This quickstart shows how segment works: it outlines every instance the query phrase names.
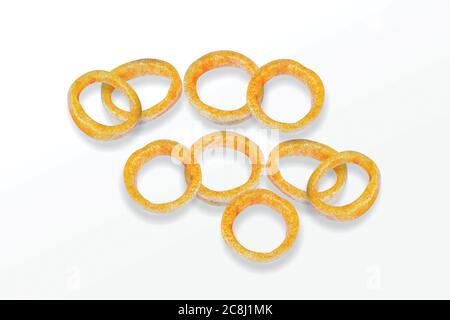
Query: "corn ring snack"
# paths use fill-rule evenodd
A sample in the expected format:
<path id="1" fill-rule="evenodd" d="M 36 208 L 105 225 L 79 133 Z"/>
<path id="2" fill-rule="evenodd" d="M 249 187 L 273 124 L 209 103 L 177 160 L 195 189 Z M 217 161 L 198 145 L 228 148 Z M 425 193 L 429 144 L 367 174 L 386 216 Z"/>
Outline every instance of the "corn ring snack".
<path id="1" fill-rule="evenodd" d="M 314 208 L 329 218 L 340 221 L 348 221 L 356 219 L 365 213 L 373 204 L 378 196 L 380 184 L 380 175 L 379 170 L 375 163 L 368 157 L 358 152 L 352 151 L 345 151 L 333 155 L 321 163 L 311 176 L 307 188 L 307 193 L 310 201 Z M 336 206 L 330 205 L 322 201 L 317 190 L 318 183 L 322 176 L 330 169 L 343 165 L 346 163 L 353 163 L 363 168 L 369 174 L 369 180 L 367 186 L 360 197 L 351 203 L 343 206 Z"/>
<path id="2" fill-rule="evenodd" d="M 110 72 L 125 81 L 141 76 L 150 75 L 155 75 L 169 78 L 171 81 L 170 87 L 165 98 L 157 104 L 142 111 L 141 120 L 144 121 L 155 119 L 170 109 L 177 101 L 181 97 L 182 85 L 180 77 L 176 69 L 169 63 L 161 60 L 153 59 L 142 59 L 140 60 L 132 61 L 119 66 Z M 121 109 L 114 104 L 112 100 L 112 94 L 115 89 L 114 87 L 107 84 L 102 84 L 102 98 L 105 106 L 117 119 L 126 120 L 130 116 L 129 112 Z"/>
<path id="3" fill-rule="evenodd" d="M 201 100 L 198 94 L 197 87 L 197 81 L 203 74 L 213 69 L 221 67 L 230 66 L 238 67 L 244 70 L 252 77 L 258 69 L 257 65 L 247 57 L 239 53 L 231 51 L 214 51 L 203 56 L 191 64 L 186 73 L 184 79 L 184 89 L 191 104 L 196 107 L 203 116 L 216 123 L 223 124 L 233 124 L 241 122 L 252 116 L 247 104 L 235 110 L 222 110 L 208 105 Z"/>
<path id="4" fill-rule="evenodd" d="M 267 176 L 278 189 L 292 198 L 298 200 L 309 200 L 306 191 L 301 190 L 284 179 L 279 169 L 279 159 L 290 156 L 308 156 L 320 161 L 325 160 L 332 155 L 338 153 L 337 151 L 328 146 L 315 141 L 300 139 L 296 139 L 283 142 L 276 146 L 270 153 L 266 166 Z M 345 165 L 334 168 L 336 175 L 336 183 L 329 189 L 318 193 L 319 199 L 326 200 L 334 196 L 342 187 L 345 183 L 347 175 L 347 169 Z"/>
<path id="5" fill-rule="evenodd" d="M 184 205 L 194 197 L 200 188 L 201 182 L 201 170 L 199 165 L 191 162 L 191 155 L 189 149 L 182 145 L 174 141 L 168 140 L 157 140 L 134 152 L 129 158 L 124 169 L 124 180 L 127 191 L 132 199 L 148 210 L 161 213 L 172 211 Z M 141 167 L 147 162 L 153 158 L 160 155 L 170 156 L 175 158 L 182 162 L 185 168 L 185 172 L 191 177 L 187 185 L 186 191 L 178 198 L 173 201 L 165 203 L 153 203 L 148 200 L 138 191 L 136 183 L 138 173 Z"/>
<path id="6" fill-rule="evenodd" d="M 202 184 L 197 195 L 201 199 L 208 203 L 216 205 L 220 205 L 229 203 L 234 198 L 241 193 L 254 188 L 258 185 L 260 177 L 263 171 L 263 155 L 258 145 L 246 137 L 234 132 L 223 131 L 219 131 L 204 136 L 194 143 L 191 147 L 191 153 L 193 157 L 193 161 L 197 163 L 197 158 L 206 148 L 221 147 L 231 148 L 244 154 L 249 158 L 252 164 L 252 170 L 249 179 L 243 184 L 234 188 L 222 191 L 218 191 L 212 190 Z"/>
<path id="7" fill-rule="evenodd" d="M 97 70 L 89 72 L 76 79 L 69 90 L 68 99 L 69 110 L 72 118 L 76 125 L 86 134 L 96 139 L 105 140 L 117 139 L 135 127 L 139 120 L 142 112 L 140 101 L 134 90 L 122 79 L 106 71 Z M 130 108 L 129 117 L 121 124 L 111 126 L 100 124 L 87 115 L 78 99 L 83 89 L 96 82 L 100 82 L 105 83 L 121 91 L 130 101 Z"/>
<path id="8" fill-rule="evenodd" d="M 294 206 L 289 202 L 271 191 L 263 189 L 255 189 L 244 193 L 235 198 L 227 207 L 223 215 L 221 225 L 222 235 L 226 243 L 230 247 L 240 255 L 251 260 L 259 262 L 264 262 L 273 260 L 279 257 L 289 249 L 295 242 L 299 229 L 299 220 L 297 212 Z M 260 204 L 268 206 L 278 212 L 283 218 L 287 227 L 286 237 L 282 244 L 275 249 L 269 252 L 258 252 L 247 249 L 238 241 L 233 232 L 233 224 L 237 216 L 248 207 L 256 204 Z"/>
<path id="9" fill-rule="evenodd" d="M 250 81 L 247 92 L 247 104 L 250 109 L 252 114 L 261 122 L 268 127 L 286 132 L 298 130 L 304 127 L 316 118 L 321 111 L 324 100 L 324 88 L 321 80 L 316 73 L 293 60 L 282 59 L 270 62 L 259 69 Z M 265 113 L 261 106 L 261 93 L 264 87 L 265 83 L 274 77 L 283 74 L 290 75 L 305 83 L 309 89 L 312 103 L 311 108 L 307 115 L 298 121 L 291 123 L 287 123 L 274 120 Z"/>

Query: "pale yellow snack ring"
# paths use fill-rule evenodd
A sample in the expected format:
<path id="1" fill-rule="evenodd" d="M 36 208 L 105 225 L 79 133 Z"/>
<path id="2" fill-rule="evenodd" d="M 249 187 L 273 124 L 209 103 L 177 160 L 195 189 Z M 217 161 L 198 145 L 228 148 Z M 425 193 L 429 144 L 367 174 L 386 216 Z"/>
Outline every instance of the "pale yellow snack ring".
<path id="1" fill-rule="evenodd" d="M 261 122 L 265 125 L 271 128 L 286 132 L 299 130 L 303 128 L 314 120 L 320 114 L 324 100 L 324 88 L 321 80 L 316 73 L 293 60 L 282 59 L 270 62 L 259 69 L 250 81 L 247 92 L 247 104 L 252 114 Z M 309 112 L 301 119 L 291 123 L 287 123 L 274 120 L 265 113 L 261 105 L 262 98 L 261 93 L 263 90 L 265 83 L 274 77 L 283 74 L 290 75 L 305 83 L 311 94 L 311 100 L 312 104 Z"/>
<path id="2" fill-rule="evenodd" d="M 314 141 L 302 139 L 296 139 L 283 142 L 276 146 L 270 153 L 266 166 L 266 172 L 268 177 L 277 188 L 284 193 L 294 199 L 302 201 L 309 201 L 306 191 L 303 190 L 293 185 L 284 179 L 279 169 L 279 159 L 290 156 L 306 156 L 322 161 L 339 152 L 326 145 Z M 347 173 L 347 169 L 345 164 L 334 169 L 336 176 L 336 183 L 327 190 L 320 192 L 319 196 L 323 201 L 331 198 L 342 188 L 346 181 Z"/>
<path id="3" fill-rule="evenodd" d="M 128 193 L 132 199 L 146 209 L 154 212 L 163 213 L 172 211 L 184 205 L 195 197 L 201 185 L 201 170 L 199 165 L 191 162 L 192 157 L 189 150 L 184 146 L 174 141 L 168 140 L 157 140 L 134 152 L 129 158 L 124 169 L 124 182 Z M 141 167 L 147 162 L 153 158 L 160 155 L 170 156 L 175 158 L 182 162 L 185 168 L 185 172 L 190 176 L 190 178 L 185 191 L 180 197 L 173 201 L 165 203 L 153 203 L 146 199 L 139 191 L 136 184 L 137 175 Z"/>
<path id="4" fill-rule="evenodd" d="M 86 134 L 96 139 L 103 140 L 108 140 L 117 139 L 135 127 L 141 116 L 142 111 L 140 101 L 135 92 L 130 85 L 119 77 L 112 74 L 106 71 L 99 70 L 89 72 L 76 79 L 69 90 L 68 99 L 69 111 L 76 125 Z M 121 91 L 130 101 L 130 108 L 129 117 L 123 123 L 116 125 L 104 125 L 97 122 L 87 115 L 82 106 L 79 100 L 79 96 L 84 89 L 95 82 L 105 83 Z"/>
<path id="5" fill-rule="evenodd" d="M 307 192 L 310 201 L 314 208 L 327 217 L 334 220 L 343 221 L 348 221 L 356 219 L 364 214 L 373 204 L 378 196 L 380 185 L 380 173 L 378 168 L 372 160 L 366 156 L 358 152 L 352 151 L 345 151 L 333 155 L 321 163 L 317 169 L 312 174 L 308 183 Z M 321 200 L 317 187 L 319 180 L 325 175 L 327 171 L 347 163 L 353 163 L 363 168 L 369 174 L 369 181 L 367 186 L 360 197 L 351 203 L 343 206 L 337 206 L 329 205 Z"/>
<path id="6" fill-rule="evenodd" d="M 216 51 L 207 54 L 198 59 L 189 66 L 184 78 L 184 86 L 186 94 L 190 102 L 200 113 L 202 115 L 213 122 L 221 124 L 233 124 L 241 122 L 245 120 L 251 116 L 250 111 L 246 104 L 238 109 L 232 110 L 224 110 L 214 107 L 208 105 L 201 100 L 198 94 L 197 87 L 197 81 L 203 74 L 213 69 L 222 67 L 231 66 L 240 68 L 244 70 L 252 77 L 258 69 L 257 65 L 247 57 L 239 53 L 231 51 Z"/>
<path id="7" fill-rule="evenodd" d="M 153 75 L 165 77 L 171 80 L 170 86 L 165 98 L 153 106 L 146 108 L 142 111 L 141 120 L 146 121 L 154 119 L 160 116 L 169 110 L 177 101 L 180 98 L 182 90 L 182 83 L 179 75 L 176 69 L 169 63 L 165 61 L 154 59 L 142 59 L 140 60 L 132 61 L 124 64 L 112 70 L 111 73 L 126 81 L 140 76 Z M 126 120 L 130 116 L 129 112 L 121 109 L 114 104 L 112 100 L 112 94 L 115 89 L 114 87 L 107 84 L 102 84 L 102 98 L 105 106 L 117 119 Z"/>
<path id="8" fill-rule="evenodd" d="M 240 255 L 251 260 L 259 262 L 267 262 L 278 258 L 286 252 L 295 242 L 299 229 L 299 220 L 297 212 L 294 206 L 286 200 L 271 191 L 263 189 L 255 189 L 244 193 L 235 198 L 226 208 L 222 218 L 221 228 L 223 237 L 228 246 Z M 268 206 L 278 212 L 284 220 L 286 225 L 286 236 L 282 244 L 275 249 L 269 252 L 258 252 L 247 249 L 238 241 L 233 232 L 233 224 L 237 216 L 248 207 L 256 204 L 260 204 Z"/>
<path id="9" fill-rule="evenodd" d="M 191 147 L 191 153 L 193 157 L 193 161 L 197 162 L 199 156 L 206 148 L 219 147 L 224 147 L 236 150 L 246 155 L 250 160 L 252 164 L 252 170 L 249 179 L 243 184 L 234 188 L 222 191 L 217 191 L 210 189 L 202 184 L 197 195 L 199 198 L 211 204 L 218 205 L 227 204 L 238 195 L 243 192 L 257 187 L 263 170 L 263 155 L 258 145 L 246 137 L 234 132 L 223 131 L 219 131 L 204 136 L 194 143 Z"/>

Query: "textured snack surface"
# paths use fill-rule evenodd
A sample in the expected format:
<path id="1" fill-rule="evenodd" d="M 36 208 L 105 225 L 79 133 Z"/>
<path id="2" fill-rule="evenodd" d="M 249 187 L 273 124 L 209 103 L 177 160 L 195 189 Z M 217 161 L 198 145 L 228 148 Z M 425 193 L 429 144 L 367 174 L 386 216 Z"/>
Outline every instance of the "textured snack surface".
<path id="1" fill-rule="evenodd" d="M 293 185 L 284 179 L 279 169 L 279 159 L 291 156 L 307 156 L 317 160 L 322 161 L 337 153 L 337 151 L 326 145 L 314 141 L 302 139 L 297 139 L 293 140 L 285 141 L 275 147 L 270 154 L 266 166 L 266 172 L 268 177 L 272 182 L 276 186 L 284 193 L 294 199 L 299 200 L 308 200 L 307 192 Z M 331 198 L 342 188 L 345 183 L 347 175 L 347 169 L 345 164 L 334 169 L 336 176 L 336 184 L 327 190 L 320 192 L 319 196 L 323 201 Z"/>
<path id="2" fill-rule="evenodd" d="M 324 100 L 324 88 L 321 80 L 317 74 L 294 60 L 282 59 L 270 62 L 259 69 L 250 81 L 247 92 L 247 104 L 252 114 L 261 122 L 265 125 L 271 128 L 287 132 L 301 129 L 310 123 L 320 114 Z M 290 75 L 305 83 L 311 94 L 311 108 L 307 115 L 301 119 L 292 123 L 288 123 L 277 121 L 268 116 L 262 108 L 261 103 L 262 97 L 261 93 L 263 90 L 265 83 L 274 77 L 283 74 Z"/>
<path id="3" fill-rule="evenodd" d="M 126 63 L 112 70 L 111 73 L 126 81 L 137 77 L 151 75 L 161 76 L 170 79 L 171 81 L 170 87 L 164 99 L 153 106 L 146 108 L 142 111 L 141 120 L 146 121 L 154 119 L 166 112 L 177 102 L 181 95 L 182 85 L 180 77 L 176 69 L 169 63 L 165 61 L 154 59 L 141 59 Z M 102 86 L 102 98 L 105 106 L 117 119 L 126 120 L 130 116 L 129 112 L 121 109 L 114 104 L 112 100 L 112 94 L 115 89 L 112 85 L 104 84 Z"/>
<path id="4" fill-rule="evenodd" d="M 205 73 L 216 68 L 231 66 L 240 68 L 244 70 L 252 77 L 258 69 L 257 65 L 247 57 L 239 53 L 231 51 L 216 51 L 207 54 L 201 57 L 191 64 L 186 73 L 184 79 L 184 86 L 186 94 L 191 104 L 196 107 L 203 116 L 216 123 L 223 124 L 233 124 L 241 122 L 252 116 L 247 104 L 235 110 L 224 110 L 210 106 L 203 102 L 198 95 L 197 86 L 198 79 Z"/>
<path id="5" fill-rule="evenodd" d="M 356 219 L 365 213 L 373 204 L 378 196 L 380 185 L 380 175 L 379 170 L 375 163 L 368 157 L 358 152 L 352 151 L 345 151 L 333 155 L 321 163 L 317 169 L 312 174 L 308 183 L 307 193 L 311 203 L 316 209 L 330 219 L 341 221 L 348 221 Z M 353 163 L 363 168 L 369 174 L 369 180 L 367 186 L 360 197 L 351 203 L 343 206 L 333 206 L 321 201 L 317 187 L 319 180 L 325 175 L 328 170 L 335 168 L 346 163 Z"/>
<path id="6" fill-rule="evenodd" d="M 86 134 L 96 139 L 103 140 L 109 140 L 116 139 L 133 129 L 140 119 L 142 111 L 140 101 L 134 90 L 122 79 L 106 71 L 98 70 L 86 73 L 74 81 L 69 90 L 68 98 L 69 110 L 73 120 L 78 127 Z M 97 82 L 105 83 L 121 91 L 130 101 L 130 108 L 129 117 L 121 124 L 111 126 L 100 124 L 87 115 L 80 102 L 79 97 L 82 91 L 88 86 Z"/>
<path id="7" fill-rule="evenodd" d="M 163 213 L 172 211 L 184 205 L 196 196 L 201 184 L 201 170 L 199 165 L 192 163 L 190 151 L 184 146 L 174 141 L 168 140 L 157 140 L 134 152 L 129 158 L 124 169 L 124 182 L 128 193 L 130 197 L 146 209 L 155 212 Z M 190 177 L 186 190 L 180 197 L 173 201 L 165 203 L 154 203 L 149 201 L 141 194 L 137 188 L 137 174 L 143 165 L 156 156 L 170 156 L 175 158 L 182 162 L 185 168 L 185 171 Z"/>
<path id="8" fill-rule="evenodd" d="M 297 212 L 294 206 L 286 200 L 280 197 L 276 194 L 266 189 L 255 189 L 244 193 L 235 198 L 226 208 L 222 218 L 221 228 L 223 237 L 228 246 L 230 247 L 240 255 L 251 260 L 259 262 L 267 262 L 278 258 L 288 250 L 295 242 L 299 229 L 299 220 Z M 233 232 L 233 224 L 237 216 L 248 207 L 256 204 L 260 204 L 268 206 L 278 212 L 284 220 L 286 225 L 286 235 L 285 239 L 280 246 L 269 252 L 258 252 L 247 249 L 238 241 Z"/>

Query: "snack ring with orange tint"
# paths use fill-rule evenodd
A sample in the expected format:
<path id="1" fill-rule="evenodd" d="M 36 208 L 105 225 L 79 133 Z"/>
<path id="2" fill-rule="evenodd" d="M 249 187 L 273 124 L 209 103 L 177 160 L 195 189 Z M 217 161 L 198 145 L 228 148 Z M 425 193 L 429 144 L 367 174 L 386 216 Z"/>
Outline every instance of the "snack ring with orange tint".
<path id="1" fill-rule="evenodd" d="M 247 57 L 239 53 L 231 51 L 216 51 L 207 54 L 201 57 L 191 64 L 186 73 L 184 79 L 184 86 L 186 94 L 191 104 L 196 107 L 203 116 L 216 123 L 223 124 L 233 124 L 241 122 L 252 116 L 247 104 L 235 110 L 224 110 L 214 107 L 208 105 L 201 100 L 198 94 L 197 87 L 197 81 L 203 74 L 213 69 L 222 67 L 231 66 L 240 68 L 244 70 L 252 77 L 258 69 L 257 65 Z"/>
<path id="2" fill-rule="evenodd" d="M 125 81 L 141 76 L 152 75 L 161 76 L 170 79 L 171 81 L 170 87 L 164 99 L 153 106 L 146 108 L 142 111 L 141 120 L 146 121 L 154 119 L 166 112 L 177 102 L 181 95 L 182 85 L 180 77 L 176 69 L 169 63 L 161 60 L 153 59 L 142 59 L 140 60 L 132 61 L 119 66 L 110 72 Z M 125 120 L 129 118 L 130 112 L 121 109 L 114 104 L 112 100 L 112 94 L 115 89 L 114 87 L 107 84 L 103 84 L 102 89 L 102 98 L 105 106 L 117 119 Z"/>
<path id="3" fill-rule="evenodd" d="M 277 188 L 281 191 L 292 198 L 298 200 L 309 200 L 306 191 L 300 189 L 285 180 L 280 171 L 279 166 L 279 159 L 290 156 L 306 156 L 321 161 L 325 160 L 332 155 L 336 154 L 337 151 L 328 146 L 315 141 L 300 139 L 296 139 L 283 142 L 276 146 L 270 153 L 266 166 L 266 172 L 268 177 Z M 343 186 L 345 183 L 347 175 L 347 169 L 345 165 L 334 168 L 336 175 L 336 182 L 332 187 L 325 191 L 319 192 L 320 199 L 325 200 L 332 198 Z"/>
<path id="4" fill-rule="evenodd" d="M 244 154 L 250 159 L 252 166 L 251 174 L 248 180 L 243 184 L 234 188 L 222 191 L 217 191 L 210 189 L 202 184 L 197 195 L 201 199 L 211 204 L 218 205 L 226 204 L 241 193 L 257 187 L 263 170 L 263 155 L 258 145 L 248 138 L 237 133 L 225 131 L 219 131 L 203 136 L 191 146 L 191 153 L 193 157 L 193 162 L 198 162 L 198 157 L 206 148 L 221 147 L 230 148 Z M 189 178 L 186 174 L 187 180 Z"/>
<path id="5" fill-rule="evenodd" d="M 259 262 L 267 262 L 278 258 L 286 252 L 295 242 L 299 229 L 299 220 L 297 212 L 294 206 L 289 202 L 271 191 L 263 189 L 256 189 L 244 193 L 235 198 L 226 208 L 222 218 L 221 228 L 223 237 L 228 246 L 240 255 L 251 260 Z M 233 231 L 233 224 L 237 216 L 248 207 L 256 204 L 260 204 L 268 206 L 278 212 L 283 218 L 285 222 L 287 230 L 285 239 L 280 246 L 269 252 L 258 252 L 250 250 L 243 246 L 237 239 Z"/>
<path id="6" fill-rule="evenodd" d="M 117 139 L 135 127 L 139 120 L 142 112 L 140 101 L 132 87 L 119 77 L 106 71 L 97 70 L 89 72 L 76 79 L 69 90 L 68 97 L 69 110 L 72 118 L 77 126 L 86 134 L 96 139 L 103 140 L 108 140 Z M 111 126 L 100 124 L 87 115 L 80 102 L 79 97 L 82 91 L 88 86 L 97 82 L 105 83 L 119 90 L 129 99 L 130 105 L 130 110 L 128 118 L 121 124 Z"/>
<path id="7" fill-rule="evenodd" d="M 327 217 L 334 220 L 343 221 L 348 221 L 356 219 L 364 214 L 373 204 L 378 196 L 380 185 L 380 174 L 377 165 L 368 157 L 358 152 L 352 151 L 345 151 L 333 155 L 321 163 L 317 169 L 312 174 L 308 183 L 307 192 L 310 201 L 314 208 Z M 353 163 L 361 167 L 368 173 L 369 179 L 368 184 L 360 197 L 351 203 L 343 206 L 334 206 L 323 202 L 317 189 L 318 182 L 326 173 L 330 169 L 336 168 L 347 163 Z"/>
<path id="8" fill-rule="evenodd" d="M 320 114 L 324 100 L 324 88 L 321 80 L 316 73 L 293 60 L 282 59 L 270 62 L 259 69 L 250 81 L 247 92 L 247 104 L 252 114 L 261 122 L 265 125 L 271 128 L 286 132 L 299 130 L 303 128 L 314 120 Z M 268 116 L 262 108 L 261 103 L 262 98 L 261 93 L 264 87 L 265 83 L 274 77 L 282 74 L 286 74 L 292 76 L 305 83 L 311 94 L 311 100 L 312 104 L 310 110 L 306 116 L 299 120 L 289 123 L 277 121 Z"/>
<path id="9" fill-rule="evenodd" d="M 160 213 L 165 213 L 176 209 L 184 205 L 196 196 L 201 184 L 201 170 L 199 165 L 191 162 L 192 157 L 189 150 L 184 146 L 174 141 L 168 140 L 157 140 L 134 152 L 129 158 L 124 169 L 124 181 L 127 191 L 131 198 L 147 210 Z M 163 155 L 170 156 L 177 159 L 183 163 L 186 172 L 190 177 L 186 190 L 180 197 L 173 201 L 165 203 L 154 203 L 149 201 L 141 194 L 137 188 L 137 175 L 142 166 L 154 157 Z"/>

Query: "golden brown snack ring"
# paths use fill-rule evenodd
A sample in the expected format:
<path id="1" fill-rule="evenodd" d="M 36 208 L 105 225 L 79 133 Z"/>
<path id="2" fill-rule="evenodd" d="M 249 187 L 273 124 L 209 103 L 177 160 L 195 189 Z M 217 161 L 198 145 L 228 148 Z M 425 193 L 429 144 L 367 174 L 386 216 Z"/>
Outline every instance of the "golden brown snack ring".
<path id="1" fill-rule="evenodd" d="M 169 78 L 171 81 L 170 87 L 165 98 L 157 104 L 142 111 L 141 120 L 145 121 L 157 118 L 158 117 L 170 109 L 180 97 L 182 89 L 182 85 L 180 77 L 176 69 L 169 63 L 161 60 L 153 59 L 142 59 L 140 60 L 132 61 L 124 64 L 112 70 L 111 73 L 119 77 L 125 81 L 141 76 L 150 75 L 155 75 Z M 114 104 L 112 100 L 112 94 L 115 88 L 107 84 L 103 84 L 102 89 L 102 98 L 106 108 L 118 119 L 125 120 L 130 116 L 129 112 L 121 109 Z"/>
<path id="2" fill-rule="evenodd" d="M 249 179 L 243 184 L 234 188 L 222 191 L 218 191 L 212 190 L 202 184 L 198 193 L 197 196 L 203 200 L 211 204 L 218 205 L 226 204 L 242 192 L 255 188 L 258 184 L 263 170 L 263 155 L 258 145 L 246 137 L 234 132 L 223 131 L 219 131 L 204 136 L 194 143 L 191 147 L 191 153 L 193 157 L 193 161 L 197 162 L 198 155 L 202 153 L 204 149 L 214 147 L 222 147 L 231 148 L 245 154 L 250 160 L 252 164 L 252 170 Z"/>
<path id="3" fill-rule="evenodd" d="M 311 204 L 320 212 L 329 218 L 340 221 L 347 221 L 356 219 L 365 213 L 372 205 L 375 201 L 379 192 L 380 180 L 380 175 L 379 170 L 375 163 L 368 157 L 358 152 L 352 151 L 345 151 L 333 155 L 321 163 L 317 169 L 312 174 L 308 183 L 307 192 Z M 362 167 L 369 174 L 369 181 L 367 186 L 360 197 L 351 203 L 343 206 L 334 206 L 323 202 L 320 198 L 317 188 L 318 182 L 329 169 L 335 168 L 346 163 L 353 163 Z"/>
<path id="4" fill-rule="evenodd" d="M 324 100 L 324 88 L 321 80 L 316 73 L 293 60 L 282 59 L 273 61 L 261 67 L 250 81 L 247 92 L 247 104 L 254 116 L 261 122 L 267 126 L 274 129 L 278 129 L 285 132 L 298 130 L 304 127 L 316 118 L 321 111 Z M 274 77 L 283 74 L 290 75 L 305 83 L 309 89 L 312 103 L 311 108 L 307 115 L 298 121 L 291 123 L 279 122 L 269 117 L 264 111 L 261 106 L 261 91 L 263 90 L 265 83 Z"/>
<path id="5" fill-rule="evenodd" d="M 222 218 L 221 228 L 223 237 L 225 241 L 232 249 L 245 258 L 259 262 L 264 262 L 273 260 L 279 257 L 289 249 L 295 242 L 299 229 L 299 220 L 297 212 L 294 206 L 286 200 L 271 191 L 263 189 L 256 189 L 244 193 L 235 198 L 226 208 Z M 233 230 L 233 224 L 237 216 L 246 208 L 256 204 L 262 204 L 270 207 L 278 212 L 283 218 L 286 224 L 286 238 L 280 246 L 269 252 L 256 252 L 248 249 L 241 245 L 235 236 Z"/>
<path id="6" fill-rule="evenodd" d="M 221 67 L 230 66 L 238 67 L 244 70 L 252 77 L 258 69 L 257 65 L 247 57 L 239 53 L 231 51 L 214 51 L 203 56 L 191 64 L 186 73 L 184 79 L 184 89 L 191 104 L 196 107 L 203 116 L 216 123 L 223 124 L 233 124 L 241 122 L 245 120 L 251 116 L 250 111 L 246 104 L 238 109 L 232 110 L 222 110 L 208 105 L 201 101 L 197 91 L 197 81 L 203 74 L 213 69 Z"/>
<path id="7" fill-rule="evenodd" d="M 278 189 L 292 198 L 298 200 L 309 200 L 306 191 L 301 190 L 284 179 L 279 169 L 279 159 L 289 156 L 308 156 L 320 161 L 326 160 L 329 157 L 337 153 L 337 151 L 326 145 L 314 141 L 302 139 L 296 139 L 283 142 L 276 146 L 270 153 L 266 166 L 267 176 Z M 319 192 L 319 199 L 326 200 L 334 196 L 342 187 L 345 183 L 347 175 L 347 169 L 345 164 L 334 169 L 336 176 L 336 183 L 332 187 L 325 191 Z"/>
<path id="8" fill-rule="evenodd" d="M 140 101 L 134 90 L 122 79 L 106 71 L 97 70 L 89 72 L 76 79 L 69 90 L 68 97 L 69 110 L 72 117 L 77 126 L 85 133 L 95 139 L 106 140 L 116 139 L 128 132 L 138 123 L 142 112 Z M 121 124 L 111 126 L 100 124 L 87 115 L 82 106 L 79 100 L 80 93 L 88 86 L 96 82 L 100 82 L 108 84 L 120 90 L 130 101 L 130 110 L 129 117 Z"/>
<path id="9" fill-rule="evenodd" d="M 201 170 L 199 165 L 191 162 L 192 157 L 188 148 L 174 141 L 168 140 L 157 140 L 134 152 L 129 158 L 124 169 L 124 180 L 127 191 L 131 198 L 148 210 L 161 213 L 172 211 L 182 206 L 192 199 L 197 193 L 201 184 Z M 153 203 L 146 199 L 137 189 L 136 180 L 138 172 L 144 164 L 153 158 L 160 155 L 164 155 L 174 157 L 183 163 L 186 172 L 191 177 L 189 181 L 185 192 L 180 197 L 173 201 L 165 203 Z"/>

